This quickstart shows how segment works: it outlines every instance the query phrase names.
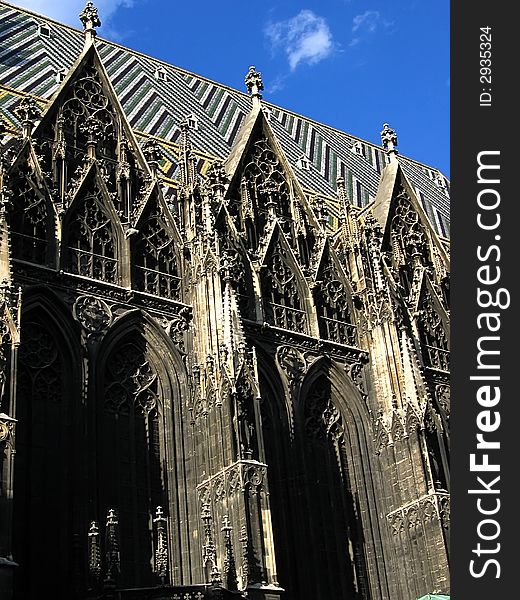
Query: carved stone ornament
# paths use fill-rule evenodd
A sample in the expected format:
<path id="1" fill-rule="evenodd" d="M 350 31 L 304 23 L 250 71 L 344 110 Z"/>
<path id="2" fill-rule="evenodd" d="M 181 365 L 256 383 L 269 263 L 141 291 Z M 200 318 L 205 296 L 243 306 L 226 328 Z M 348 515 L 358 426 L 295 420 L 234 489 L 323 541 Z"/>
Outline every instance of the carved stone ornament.
<path id="1" fill-rule="evenodd" d="M 277 349 L 276 356 L 277 362 L 287 379 L 289 386 L 292 387 L 300 382 L 307 368 L 307 364 L 303 354 L 291 346 L 282 346 Z"/>
<path id="2" fill-rule="evenodd" d="M 439 496 L 439 507 L 441 520 L 442 524 L 445 529 L 449 529 L 450 525 L 450 495 Z"/>
<path id="3" fill-rule="evenodd" d="M 162 156 L 161 148 L 155 139 L 149 139 L 144 143 L 143 148 L 143 153 L 146 159 L 150 163 L 157 163 L 161 160 Z"/>
<path id="4" fill-rule="evenodd" d="M 449 421 L 450 413 L 450 386 L 448 385 L 438 384 L 435 389 L 435 395 L 439 406 L 446 416 Z"/>
<path id="5" fill-rule="evenodd" d="M 6 424 L 2 422 L 0 422 L 0 443 L 4 442 L 7 438 L 9 434 L 9 430 Z"/>
<path id="6" fill-rule="evenodd" d="M 80 13 L 79 17 L 85 29 L 92 28 L 96 28 L 101 26 L 101 22 L 98 14 L 98 10 L 90 0 L 86 5 L 82 12 Z"/>
<path id="7" fill-rule="evenodd" d="M 377 290 L 375 293 L 371 292 L 366 295 L 366 309 L 368 321 L 367 328 L 371 330 L 380 325 L 391 320 L 393 315 L 392 310 L 392 304 L 386 292 Z"/>
<path id="8" fill-rule="evenodd" d="M 15 114 L 22 123 L 26 123 L 33 124 L 41 115 L 41 109 L 33 98 L 29 97 L 24 97 L 20 102 L 18 106 L 14 110 Z"/>
<path id="9" fill-rule="evenodd" d="M 222 162 L 220 161 L 215 161 L 210 167 L 207 173 L 207 176 L 210 188 L 217 194 L 223 192 L 229 180 Z"/>
<path id="10" fill-rule="evenodd" d="M 394 129 L 391 128 L 388 123 L 385 123 L 381 132 L 381 136 L 382 144 L 384 148 L 387 152 L 394 150 L 398 143 L 397 135 Z"/>
<path id="11" fill-rule="evenodd" d="M 361 354 L 359 360 L 345 366 L 345 369 L 355 386 L 361 394 L 364 399 L 368 398 L 365 383 L 363 376 L 363 369 L 364 365 L 368 363 L 368 358 L 366 354 Z"/>
<path id="12" fill-rule="evenodd" d="M 184 307 L 180 309 L 179 313 L 169 320 L 164 320 L 163 322 L 166 332 L 175 344 L 184 352 L 184 333 L 189 329 L 191 321 L 193 317 L 191 307 Z"/>
<path id="13" fill-rule="evenodd" d="M 101 299 L 90 296 L 80 296 L 76 301 L 73 308 L 73 313 L 74 317 L 89 334 L 99 334 L 106 330 L 110 325 L 113 317 L 109 306 Z"/>
<path id="14" fill-rule="evenodd" d="M 382 414 L 380 414 L 375 424 L 374 429 L 374 436 L 375 450 L 377 455 L 381 454 L 381 452 L 391 444 L 391 440 L 390 429 L 387 422 Z"/>
<path id="15" fill-rule="evenodd" d="M 388 519 L 390 524 L 393 535 L 398 535 L 404 531 L 404 524 L 403 515 L 400 512 L 389 515 Z"/>
<path id="16" fill-rule="evenodd" d="M 0 449 L 6 445 L 9 445 L 12 441 L 12 436 L 14 427 L 16 420 L 4 413 L 0 413 Z"/>
<path id="17" fill-rule="evenodd" d="M 264 87 L 261 74 L 260 72 L 256 70 L 255 66 L 250 66 L 247 74 L 245 78 L 245 83 L 248 90 L 250 94 L 256 94 L 260 91 L 264 90 Z"/>
<path id="18" fill-rule="evenodd" d="M 418 499 L 411 503 L 392 512 L 387 515 L 387 520 L 389 524 L 393 535 L 398 535 L 406 529 L 410 530 L 414 530 L 422 524 L 425 525 L 432 522 L 439 521 L 446 529 L 449 525 L 449 516 L 450 498 L 448 494 L 429 494 Z"/>

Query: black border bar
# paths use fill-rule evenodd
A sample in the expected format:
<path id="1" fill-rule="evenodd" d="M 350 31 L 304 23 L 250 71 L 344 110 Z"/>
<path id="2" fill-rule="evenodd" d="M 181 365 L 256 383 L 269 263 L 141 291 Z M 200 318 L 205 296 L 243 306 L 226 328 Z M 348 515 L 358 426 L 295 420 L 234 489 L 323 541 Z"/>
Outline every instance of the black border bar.
<path id="1" fill-rule="evenodd" d="M 517 488 L 520 483 L 520 351 L 520 332 L 516 283 L 520 272 L 520 193 L 516 180 L 520 174 L 519 151 L 520 139 L 515 112 L 517 81 L 520 77 L 518 68 L 520 31 L 516 26 L 511 7 L 508 3 L 458 0 L 451 3 L 451 97 L 452 329 L 452 456 L 451 597 L 455 600 L 498 600 L 520 596 L 519 519 Z"/>

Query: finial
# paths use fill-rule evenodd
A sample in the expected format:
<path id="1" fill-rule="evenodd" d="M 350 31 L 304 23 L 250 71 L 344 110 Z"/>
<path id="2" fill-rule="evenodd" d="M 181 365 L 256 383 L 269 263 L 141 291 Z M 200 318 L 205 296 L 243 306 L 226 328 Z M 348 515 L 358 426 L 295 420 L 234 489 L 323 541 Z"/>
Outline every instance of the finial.
<path id="1" fill-rule="evenodd" d="M 109 509 L 107 513 L 105 536 L 106 572 L 104 584 L 109 588 L 113 585 L 120 571 L 119 533 L 119 525 L 117 513 L 114 509 Z"/>
<path id="2" fill-rule="evenodd" d="M 151 169 L 154 176 L 157 176 L 158 167 L 162 156 L 160 147 L 158 143 L 155 139 L 150 139 L 145 142 L 143 149 L 143 153 Z"/>
<path id="3" fill-rule="evenodd" d="M 3 119 L 0 119 L 0 146 L 3 142 L 4 136 L 5 136 L 7 132 L 7 128 Z"/>
<path id="4" fill-rule="evenodd" d="M 101 552 L 99 535 L 99 527 L 97 521 L 91 521 L 91 522 L 88 534 L 88 554 L 89 572 L 93 579 L 96 580 L 101 576 Z"/>
<path id="5" fill-rule="evenodd" d="M 79 16 L 81 23 L 82 21 L 85 38 L 85 44 L 84 49 L 87 49 L 94 41 L 97 34 L 96 29 L 102 25 L 98 15 L 98 10 L 91 1 L 88 1 L 85 7 Z"/>
<path id="6" fill-rule="evenodd" d="M 345 185 L 345 181 L 344 177 L 340 175 L 336 178 L 337 194 L 341 204 L 342 208 L 346 207 L 349 203 L 349 199 L 346 190 Z"/>
<path id="7" fill-rule="evenodd" d="M 348 215 L 351 203 L 346 190 L 345 185 L 345 181 L 344 177 L 340 175 L 336 180 L 337 192 L 338 198 L 340 202 L 341 212 L 341 216 L 340 220 L 345 223 L 348 218 Z"/>
<path id="8" fill-rule="evenodd" d="M 229 180 L 222 162 L 220 161 L 215 161 L 210 167 L 207 173 L 208 182 L 218 200 L 221 200 L 223 198 L 225 190 Z"/>
<path id="9" fill-rule="evenodd" d="M 23 137 L 26 138 L 30 137 L 35 122 L 41 115 L 41 111 L 35 100 L 30 97 L 24 97 L 14 111 L 16 115 L 22 124 Z"/>
<path id="10" fill-rule="evenodd" d="M 323 229 L 325 230 L 327 225 L 328 221 L 327 209 L 323 198 L 316 196 L 313 201 L 312 206 L 314 212 L 316 216 L 318 221 Z"/>
<path id="11" fill-rule="evenodd" d="M 245 78 L 245 83 L 250 94 L 251 94 L 253 102 L 253 106 L 259 106 L 262 96 L 260 93 L 264 88 L 261 74 L 254 66 L 250 66 L 247 74 Z"/>
<path id="12" fill-rule="evenodd" d="M 209 568 L 209 575 L 210 583 L 215 586 L 220 586 L 222 583 L 222 579 L 218 569 L 215 543 L 213 539 L 212 526 L 213 521 L 211 511 L 210 505 L 206 503 L 201 506 L 201 516 L 204 526 L 205 541 L 203 549 L 203 565 L 205 568 Z"/>
<path id="13" fill-rule="evenodd" d="M 398 152 L 396 148 L 398 144 L 396 131 L 390 128 L 388 123 L 385 123 L 381 132 L 381 136 L 382 144 L 385 150 L 390 157 L 391 160 L 395 159 L 395 156 Z"/>
<path id="14" fill-rule="evenodd" d="M 223 522 L 221 530 L 224 535 L 225 552 L 224 569 L 224 584 L 227 589 L 233 591 L 238 591 L 238 585 L 235 560 L 231 537 L 232 528 L 230 522 L 229 516 L 225 515 L 223 518 Z"/>
<path id="15" fill-rule="evenodd" d="M 192 153 L 192 148 L 190 136 L 190 127 L 188 122 L 185 118 L 180 124 L 179 127 L 181 131 L 181 137 L 180 141 L 181 151 L 181 160 L 180 164 L 181 176 L 181 181 L 185 189 L 193 189 L 196 179 L 197 170 L 196 169 L 196 159 Z"/>
<path id="16" fill-rule="evenodd" d="M 162 507 L 158 505 L 153 521 L 156 531 L 155 569 L 156 574 L 159 576 L 162 584 L 166 583 L 168 572 L 168 549 L 167 526 L 167 520 L 164 515 Z"/>

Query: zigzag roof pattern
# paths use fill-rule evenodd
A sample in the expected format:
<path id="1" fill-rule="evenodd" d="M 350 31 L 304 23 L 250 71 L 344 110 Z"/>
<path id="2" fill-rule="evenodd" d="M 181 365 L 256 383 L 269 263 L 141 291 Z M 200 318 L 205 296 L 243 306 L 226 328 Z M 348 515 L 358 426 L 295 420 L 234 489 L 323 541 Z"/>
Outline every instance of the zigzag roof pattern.
<path id="1" fill-rule="evenodd" d="M 161 170 L 166 181 L 174 185 L 179 176 L 179 157 L 180 123 L 191 114 L 197 121 L 199 126 L 191 131 L 191 142 L 198 161 L 197 168 L 203 174 L 214 160 L 227 158 L 246 115 L 251 111 L 251 99 L 247 93 L 236 90 L 98 37 L 96 43 L 98 51 L 130 123 L 140 141 L 153 137 L 159 142 L 163 155 Z M 344 177 L 348 194 L 356 206 L 363 207 L 372 202 L 376 195 L 381 173 L 389 161 L 381 147 L 267 102 L 263 101 L 271 125 L 302 186 L 309 195 L 323 196 L 327 201 L 333 227 L 339 213 L 336 191 L 336 178 L 340 175 Z M 31 95 L 44 107 L 59 87 L 59 74 L 70 69 L 82 50 L 84 39 L 81 31 L 0 1 L 0 113 L 14 131 L 21 126 L 13 112 L 22 95 Z M 449 237 L 449 182 L 439 171 L 400 155 L 399 161 L 407 177 L 415 189 L 430 220 L 442 237 Z M 297 164 L 302 154 L 310 160 L 310 170 L 298 168 Z M 47 33 L 39 28 L 42 24 L 47 26 Z M 163 77 L 156 76 L 160 69 Z"/>

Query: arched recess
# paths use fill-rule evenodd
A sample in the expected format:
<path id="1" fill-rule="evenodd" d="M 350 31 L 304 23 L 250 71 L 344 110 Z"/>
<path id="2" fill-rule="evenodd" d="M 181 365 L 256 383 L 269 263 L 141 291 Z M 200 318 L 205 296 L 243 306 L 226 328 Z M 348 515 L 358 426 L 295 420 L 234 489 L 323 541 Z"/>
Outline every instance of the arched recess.
<path id="1" fill-rule="evenodd" d="M 325 600 L 331 598 L 369 598 L 374 594 L 385 598 L 385 576 L 374 558 L 383 552 L 377 517 L 371 521 L 370 514 L 378 515 L 380 511 L 376 503 L 377 467 L 371 463 L 374 459 L 368 431 L 369 416 L 358 391 L 341 369 L 326 358 L 318 359 L 310 369 L 297 391 L 290 391 L 273 377 L 274 367 L 259 353 L 259 370 L 261 379 L 263 442 L 268 470 L 274 541 L 279 583 L 286 589 L 287 600 Z"/>
<path id="2" fill-rule="evenodd" d="M 159 580 L 154 571 L 154 554 L 156 541 L 153 529 L 153 519 L 157 506 L 162 507 L 169 524 L 169 580 L 179 583 L 183 569 L 182 543 L 187 541 L 186 526 L 187 496 L 184 471 L 185 455 L 181 398 L 186 394 L 186 373 L 181 358 L 164 333 L 146 314 L 136 310 L 120 319 L 104 340 L 96 360 L 95 386 L 92 411 L 95 415 L 96 445 L 93 472 L 95 496 L 93 500 L 94 514 L 91 518 L 100 520 L 103 525 L 108 509 L 115 509 L 118 515 L 120 536 L 121 571 L 118 583 L 121 587 L 140 587 L 158 584 Z M 184 557 L 188 550 L 183 546 Z"/>
<path id="3" fill-rule="evenodd" d="M 331 377 L 331 365 L 326 359 L 317 363 L 304 380 L 295 409 L 295 431 L 302 468 L 301 485 L 304 497 L 300 509 L 306 513 L 303 519 L 305 531 L 301 539 L 301 544 L 310 558 L 312 572 L 308 582 L 314 598 L 365 598 L 367 593 L 363 530 L 360 515 L 359 499 L 356 494 L 357 487 L 352 472 L 353 456 L 357 451 L 359 433 L 356 426 L 350 432 L 346 430 L 354 421 L 349 397 L 353 391 L 347 386 L 343 387 L 339 398 Z"/>
<path id="4" fill-rule="evenodd" d="M 37 288 L 25 292 L 21 324 L 21 342 L 18 353 L 16 427 L 16 451 L 14 485 L 13 530 L 14 559 L 21 565 L 15 571 L 15 599 L 20 600 L 37 596 L 64 598 L 72 590 L 81 586 L 81 573 L 87 560 L 81 553 L 81 538 L 84 534 L 81 500 L 85 491 L 82 487 L 84 479 L 82 455 L 84 412 L 81 396 L 82 364 L 78 332 L 67 309 L 53 293 L 41 288 Z"/>
<path id="5" fill-rule="evenodd" d="M 335 469 L 336 473 L 327 474 L 328 480 L 339 487 L 330 496 L 330 517 L 338 520 L 339 530 L 348 540 L 336 538 L 336 551 L 327 539 L 325 543 L 332 555 L 337 552 L 337 561 L 347 560 L 342 564 L 344 589 L 339 596 L 356 598 L 389 597 L 384 564 L 377 558 L 385 554 L 379 520 L 381 510 L 379 498 L 382 494 L 380 471 L 373 448 L 369 413 L 364 400 L 342 365 L 325 358 L 313 364 L 302 383 L 295 411 L 295 430 L 299 440 L 304 440 L 302 458 L 307 473 L 315 473 L 321 478 L 322 472 L 317 455 L 313 454 L 314 439 L 327 449 L 327 469 Z M 313 523 L 314 535 L 322 535 L 319 520 Z M 313 492 L 313 481 L 307 481 L 307 488 Z M 329 582 L 334 576 L 334 569 L 329 568 Z M 309 461 L 314 461 L 319 469 L 309 467 Z M 321 514 L 327 515 L 327 508 L 321 508 Z"/>
<path id="6" fill-rule="evenodd" d="M 288 600 L 299 598 L 301 581 L 298 577 L 298 538 L 297 534 L 299 525 L 295 509 L 298 503 L 298 491 L 296 487 L 297 466 L 292 435 L 292 422 L 290 400 L 279 376 L 274 361 L 262 348 L 257 347 L 258 367 L 261 400 L 260 407 L 262 434 L 260 438 L 260 451 L 259 460 L 269 465 L 267 471 L 275 556 L 278 581 L 286 591 L 284 597 Z"/>

